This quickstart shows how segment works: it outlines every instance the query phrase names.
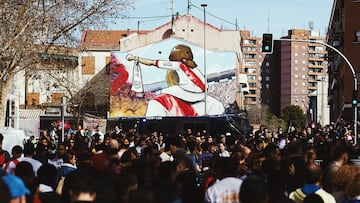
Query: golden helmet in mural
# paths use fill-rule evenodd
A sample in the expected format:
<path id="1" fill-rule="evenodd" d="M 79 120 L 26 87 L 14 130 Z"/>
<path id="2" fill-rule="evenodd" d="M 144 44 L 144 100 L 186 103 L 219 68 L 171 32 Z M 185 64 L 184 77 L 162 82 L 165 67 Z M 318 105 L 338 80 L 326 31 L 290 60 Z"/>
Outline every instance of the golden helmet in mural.
<path id="1" fill-rule="evenodd" d="M 169 56 L 169 60 L 172 61 L 180 61 L 192 68 L 194 68 L 198 65 L 193 61 L 193 55 L 190 47 L 189 46 L 180 44 L 181 45 L 176 45 L 172 50 Z"/>

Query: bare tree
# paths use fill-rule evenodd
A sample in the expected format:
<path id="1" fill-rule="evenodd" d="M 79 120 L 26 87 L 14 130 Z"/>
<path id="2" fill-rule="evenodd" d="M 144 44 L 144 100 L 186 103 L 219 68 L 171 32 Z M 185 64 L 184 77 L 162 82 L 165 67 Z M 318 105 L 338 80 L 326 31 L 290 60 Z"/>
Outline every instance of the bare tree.
<path id="1" fill-rule="evenodd" d="M 79 40 L 80 32 L 86 29 L 104 29 L 111 19 L 115 20 L 126 17 L 126 11 L 132 8 L 133 3 L 132 0 L 53 0 L 16 0 L 12 1 L 4 0 L 0 0 L 0 19 L 1 25 L 0 30 L 1 34 L 0 43 L 0 88 L 1 92 L 0 97 L 0 129 L 4 124 L 4 120 L 6 100 L 6 95 L 9 90 L 11 82 L 15 73 L 19 71 L 36 68 L 36 64 L 40 64 L 43 54 L 49 52 L 54 45 L 59 45 L 67 47 L 76 47 Z"/>

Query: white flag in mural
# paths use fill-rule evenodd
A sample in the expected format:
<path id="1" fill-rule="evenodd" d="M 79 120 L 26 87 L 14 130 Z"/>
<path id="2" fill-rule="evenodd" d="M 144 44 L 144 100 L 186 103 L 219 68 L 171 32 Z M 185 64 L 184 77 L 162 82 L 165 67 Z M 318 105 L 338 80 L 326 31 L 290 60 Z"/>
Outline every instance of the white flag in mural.
<path id="1" fill-rule="evenodd" d="M 131 90 L 137 93 L 138 96 L 142 96 L 143 91 L 144 92 L 142 76 L 141 72 L 141 68 L 138 62 L 135 62 L 133 68 L 133 78 Z"/>

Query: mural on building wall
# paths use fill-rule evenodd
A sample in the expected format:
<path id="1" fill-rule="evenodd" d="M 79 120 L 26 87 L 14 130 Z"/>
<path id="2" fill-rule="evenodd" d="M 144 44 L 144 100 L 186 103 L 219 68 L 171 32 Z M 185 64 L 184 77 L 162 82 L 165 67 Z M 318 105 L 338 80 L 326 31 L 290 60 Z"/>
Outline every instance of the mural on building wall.
<path id="1" fill-rule="evenodd" d="M 237 58 L 235 52 L 220 52 L 206 51 L 206 70 L 204 68 L 204 49 L 176 39 L 169 39 L 160 42 L 145 46 L 141 48 L 127 52 L 116 51 L 111 53 L 111 63 L 110 67 L 111 71 L 110 106 L 110 117 L 119 117 L 188 116 L 218 115 L 226 113 L 229 107 L 235 103 L 236 91 L 235 76 L 236 62 Z M 206 71 L 208 83 L 205 85 L 205 73 Z"/>

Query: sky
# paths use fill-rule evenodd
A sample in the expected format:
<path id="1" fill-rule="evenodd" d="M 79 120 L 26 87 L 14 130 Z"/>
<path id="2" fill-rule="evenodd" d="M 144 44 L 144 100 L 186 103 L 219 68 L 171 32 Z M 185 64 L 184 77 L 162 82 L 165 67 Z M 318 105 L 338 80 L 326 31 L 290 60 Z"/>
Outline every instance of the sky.
<path id="1" fill-rule="evenodd" d="M 333 0 L 134 0 L 134 9 L 128 10 L 127 14 L 130 18 L 120 20 L 111 26 L 113 29 L 150 30 L 170 21 L 172 13 L 179 12 L 180 16 L 188 13 L 188 1 L 191 5 L 189 13 L 204 21 L 204 9 L 200 4 L 208 4 L 205 8 L 206 13 L 205 20 L 208 23 L 216 27 L 226 29 L 236 29 L 236 24 L 238 29 L 245 30 L 249 30 L 253 36 L 261 37 L 263 33 L 272 33 L 276 39 L 286 35 L 289 29 L 309 29 L 309 25 L 313 23 L 313 29 L 319 31 L 321 36 L 325 36 L 329 21 L 333 2 Z"/>

